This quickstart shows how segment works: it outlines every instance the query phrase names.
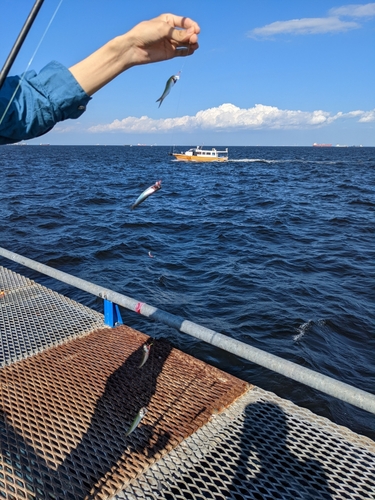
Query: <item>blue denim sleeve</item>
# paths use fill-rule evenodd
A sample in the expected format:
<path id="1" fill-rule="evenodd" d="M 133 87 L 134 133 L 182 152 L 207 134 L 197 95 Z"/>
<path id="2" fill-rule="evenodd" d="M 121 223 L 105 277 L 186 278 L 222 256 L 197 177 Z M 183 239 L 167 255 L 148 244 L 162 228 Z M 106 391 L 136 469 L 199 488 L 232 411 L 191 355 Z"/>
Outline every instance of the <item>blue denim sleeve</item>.
<path id="1" fill-rule="evenodd" d="M 26 72 L 22 80 L 20 76 L 7 77 L 0 91 L 0 144 L 12 143 L 37 137 L 44 134 L 53 128 L 56 123 L 71 118 L 78 118 L 85 110 L 87 104 L 91 98 L 87 95 L 67 68 L 56 61 L 52 61 L 37 74 L 33 71 Z M 18 85 L 18 89 L 15 96 L 8 109 L 7 108 Z"/>

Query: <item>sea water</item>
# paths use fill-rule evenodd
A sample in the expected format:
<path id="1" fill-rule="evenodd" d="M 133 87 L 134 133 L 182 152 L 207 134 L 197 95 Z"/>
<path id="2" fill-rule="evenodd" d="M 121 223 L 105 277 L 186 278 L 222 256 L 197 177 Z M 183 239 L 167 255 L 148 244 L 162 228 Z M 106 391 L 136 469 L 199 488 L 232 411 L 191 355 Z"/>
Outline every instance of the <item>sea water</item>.
<path id="1" fill-rule="evenodd" d="M 5 146 L 0 148 L 0 246 L 53 267 L 124 294 L 369 392 L 375 393 L 375 148 L 230 147 L 228 163 L 182 163 L 174 160 L 168 147 L 110 146 Z M 375 416 L 160 324 L 148 320 L 132 312 L 122 310 L 124 322 L 154 337 L 165 337 L 181 350 L 354 430 L 375 439 Z M 102 312 L 102 300 L 1 258 L 1 264 Z M 160 179 L 163 187 L 134 210 L 129 209 L 140 193 Z"/>

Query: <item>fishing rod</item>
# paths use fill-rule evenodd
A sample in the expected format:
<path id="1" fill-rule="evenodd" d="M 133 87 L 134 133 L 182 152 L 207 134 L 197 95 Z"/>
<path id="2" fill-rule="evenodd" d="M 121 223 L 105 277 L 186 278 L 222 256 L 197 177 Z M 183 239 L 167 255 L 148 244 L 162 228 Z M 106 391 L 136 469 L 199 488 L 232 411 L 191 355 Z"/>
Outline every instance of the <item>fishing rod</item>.
<path id="1" fill-rule="evenodd" d="M 36 0 L 31 10 L 29 15 L 24 24 L 8 56 L 0 73 L 0 90 L 15 60 L 32 25 L 44 1 L 45 0 Z"/>

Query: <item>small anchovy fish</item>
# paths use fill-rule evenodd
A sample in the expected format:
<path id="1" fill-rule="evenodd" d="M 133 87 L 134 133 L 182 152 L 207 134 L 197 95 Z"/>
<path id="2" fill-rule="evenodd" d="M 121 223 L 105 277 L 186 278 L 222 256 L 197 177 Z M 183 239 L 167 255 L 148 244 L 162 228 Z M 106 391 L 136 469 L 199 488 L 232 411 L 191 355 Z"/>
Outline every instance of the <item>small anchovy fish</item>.
<path id="1" fill-rule="evenodd" d="M 143 352 L 144 351 L 142 360 L 139 366 L 140 369 L 146 362 L 149 356 L 151 347 L 152 344 L 144 344 L 143 348 Z"/>
<path id="2" fill-rule="evenodd" d="M 142 419 L 146 414 L 148 410 L 146 409 L 148 408 L 144 407 L 140 409 L 140 410 L 126 433 L 126 436 L 129 436 L 137 427 Z"/>
<path id="3" fill-rule="evenodd" d="M 165 98 L 170 92 L 175 83 L 179 80 L 180 76 L 179 78 L 180 71 L 177 75 L 172 75 L 168 80 L 165 87 L 164 91 L 162 95 L 156 102 L 159 102 L 160 100 L 159 106 L 159 108 Z"/>
<path id="4" fill-rule="evenodd" d="M 161 180 L 159 180 L 152 186 L 148 188 L 139 196 L 135 202 L 131 207 L 131 210 L 135 208 L 140 204 L 148 197 L 152 194 L 160 189 L 161 189 Z"/>

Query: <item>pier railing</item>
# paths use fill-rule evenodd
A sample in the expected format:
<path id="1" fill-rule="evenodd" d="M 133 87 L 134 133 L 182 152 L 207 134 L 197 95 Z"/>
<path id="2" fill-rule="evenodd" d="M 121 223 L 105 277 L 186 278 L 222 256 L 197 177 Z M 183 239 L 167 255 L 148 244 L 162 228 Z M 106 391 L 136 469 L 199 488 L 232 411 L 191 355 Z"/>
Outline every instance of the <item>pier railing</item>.
<path id="1" fill-rule="evenodd" d="M 190 321 L 124 295 L 58 270 L 0 247 L 0 256 L 94 295 L 104 300 L 104 322 L 112 326 L 116 323 L 122 323 L 120 312 L 118 306 L 122 307 L 172 327 L 181 332 L 185 333 L 268 369 L 355 406 L 375 414 L 375 395 L 362 390 L 332 378 L 239 341 Z"/>

